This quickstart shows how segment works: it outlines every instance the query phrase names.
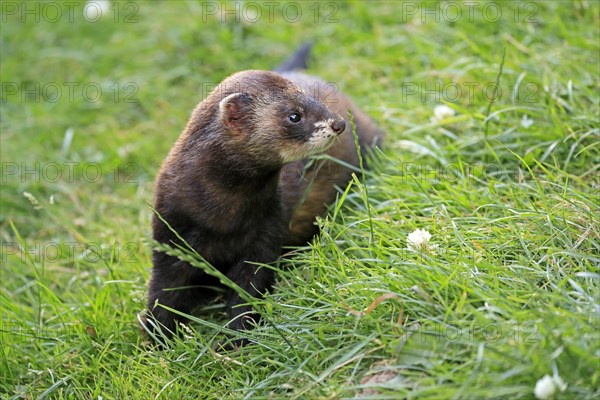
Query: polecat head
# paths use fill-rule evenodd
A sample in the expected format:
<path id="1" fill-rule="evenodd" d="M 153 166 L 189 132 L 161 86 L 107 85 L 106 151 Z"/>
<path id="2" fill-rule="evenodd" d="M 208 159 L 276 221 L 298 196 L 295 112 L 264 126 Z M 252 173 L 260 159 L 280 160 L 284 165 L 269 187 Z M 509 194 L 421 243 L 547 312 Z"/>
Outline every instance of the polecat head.
<path id="1" fill-rule="evenodd" d="M 224 133 L 233 141 L 244 145 L 247 151 L 269 164 L 283 164 L 299 160 L 324 151 L 332 145 L 338 135 L 345 131 L 346 125 L 344 119 L 330 111 L 327 106 L 293 82 L 275 73 L 267 71 L 245 71 L 233 75 L 222 82 L 210 96 L 219 95 L 218 117 L 225 129 Z"/>

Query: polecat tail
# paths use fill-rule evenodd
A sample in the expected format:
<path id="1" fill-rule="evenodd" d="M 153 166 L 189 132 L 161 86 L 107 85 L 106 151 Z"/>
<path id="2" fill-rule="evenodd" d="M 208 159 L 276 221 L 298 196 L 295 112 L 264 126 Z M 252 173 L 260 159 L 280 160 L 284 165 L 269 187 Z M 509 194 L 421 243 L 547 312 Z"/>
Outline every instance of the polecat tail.
<path id="1" fill-rule="evenodd" d="M 301 45 L 291 56 L 273 70 L 276 72 L 287 72 L 299 69 L 303 70 L 307 69 L 307 61 L 313 44 L 313 40 L 308 40 Z"/>

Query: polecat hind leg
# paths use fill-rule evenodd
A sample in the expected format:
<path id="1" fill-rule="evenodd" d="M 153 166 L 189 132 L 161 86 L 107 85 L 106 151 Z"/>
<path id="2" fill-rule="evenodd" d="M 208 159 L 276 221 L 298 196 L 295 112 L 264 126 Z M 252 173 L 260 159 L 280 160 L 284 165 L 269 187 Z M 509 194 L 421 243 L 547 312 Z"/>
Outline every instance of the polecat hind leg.
<path id="1" fill-rule="evenodd" d="M 274 279 L 274 270 L 262 267 L 244 262 L 241 262 L 231 268 L 227 275 L 234 282 L 242 289 L 252 297 L 259 297 L 264 295 L 272 286 Z M 260 314 L 253 312 L 253 308 L 249 305 L 243 304 L 247 302 L 236 292 L 230 289 L 227 301 L 227 307 L 230 311 L 230 321 L 228 328 L 239 331 L 251 329 L 253 324 L 260 322 Z"/>
<path id="2" fill-rule="evenodd" d="M 154 253 L 154 266 L 148 292 L 148 301 L 147 306 L 149 311 L 148 320 L 148 328 L 160 339 L 162 335 L 169 340 L 176 331 L 177 322 L 186 323 L 188 319 L 163 307 L 164 306 L 188 315 L 192 310 L 204 301 L 213 297 L 215 293 L 209 286 L 215 286 L 219 283 L 200 270 L 192 267 L 178 259 L 161 253 Z"/>

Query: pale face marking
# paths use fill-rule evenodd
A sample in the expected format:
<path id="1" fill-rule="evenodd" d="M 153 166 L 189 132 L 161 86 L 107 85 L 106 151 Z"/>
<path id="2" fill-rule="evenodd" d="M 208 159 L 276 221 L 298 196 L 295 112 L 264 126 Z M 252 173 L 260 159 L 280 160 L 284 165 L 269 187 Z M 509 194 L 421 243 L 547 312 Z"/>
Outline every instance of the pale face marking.
<path id="1" fill-rule="evenodd" d="M 323 152 L 329 148 L 337 137 L 337 134 L 332 130 L 331 126 L 334 121 L 332 118 L 314 123 L 315 130 L 311 134 L 308 140 L 301 145 L 295 146 L 281 150 L 280 155 L 284 163 L 294 162 L 315 154 Z"/>
<path id="2" fill-rule="evenodd" d="M 334 139 L 337 135 L 330 126 L 333 124 L 334 120 L 330 118 L 326 120 L 316 122 L 314 125 L 316 129 L 311 135 L 307 143 L 310 145 L 317 147 L 322 146 L 326 148 L 330 146 Z"/>

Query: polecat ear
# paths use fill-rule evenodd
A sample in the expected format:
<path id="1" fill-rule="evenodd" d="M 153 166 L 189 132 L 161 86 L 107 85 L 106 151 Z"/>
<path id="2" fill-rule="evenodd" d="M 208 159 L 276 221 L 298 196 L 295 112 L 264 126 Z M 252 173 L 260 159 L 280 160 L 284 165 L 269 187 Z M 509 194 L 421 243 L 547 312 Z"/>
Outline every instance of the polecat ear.
<path id="1" fill-rule="evenodd" d="M 219 106 L 221 119 L 225 126 L 239 133 L 242 132 L 244 124 L 244 119 L 249 118 L 251 111 L 251 96 L 244 93 L 234 93 L 229 95 L 220 101 Z"/>

